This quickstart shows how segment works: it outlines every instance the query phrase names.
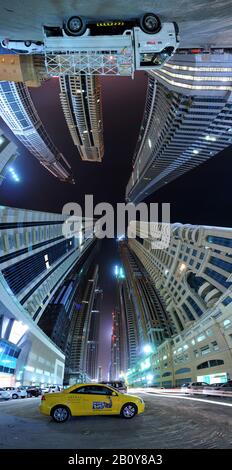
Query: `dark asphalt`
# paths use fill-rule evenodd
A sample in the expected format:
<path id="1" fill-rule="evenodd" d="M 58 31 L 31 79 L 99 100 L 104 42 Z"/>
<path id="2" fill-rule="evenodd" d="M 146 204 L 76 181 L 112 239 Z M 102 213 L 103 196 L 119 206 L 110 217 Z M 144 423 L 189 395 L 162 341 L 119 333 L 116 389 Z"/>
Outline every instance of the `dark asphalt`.
<path id="1" fill-rule="evenodd" d="M 144 449 L 149 448 L 158 449 L 211 448 L 221 449 L 232 448 L 232 407 L 228 407 L 195 400 L 153 395 L 142 393 L 146 406 L 145 413 L 127 421 L 119 417 L 108 416 L 104 417 L 74 417 L 64 424 L 55 424 L 51 419 L 41 415 L 38 410 L 40 398 L 4 402 L 0 402 L 0 449 L 43 449 L 68 448 L 87 449 Z"/>

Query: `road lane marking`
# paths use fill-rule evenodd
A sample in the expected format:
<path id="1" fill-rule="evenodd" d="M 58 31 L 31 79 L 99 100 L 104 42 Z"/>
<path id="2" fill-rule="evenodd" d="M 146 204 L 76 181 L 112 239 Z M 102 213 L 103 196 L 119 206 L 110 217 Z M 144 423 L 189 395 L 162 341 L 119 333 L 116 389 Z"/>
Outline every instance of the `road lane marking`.
<path id="1" fill-rule="evenodd" d="M 213 400 L 209 400 L 198 398 L 187 397 L 180 395 L 176 395 L 160 394 L 149 392 L 139 392 L 151 396 L 156 396 L 168 398 L 178 398 L 195 401 L 200 402 L 208 403 L 211 404 L 215 404 L 219 405 L 232 407 L 232 403 L 218 402 Z"/>

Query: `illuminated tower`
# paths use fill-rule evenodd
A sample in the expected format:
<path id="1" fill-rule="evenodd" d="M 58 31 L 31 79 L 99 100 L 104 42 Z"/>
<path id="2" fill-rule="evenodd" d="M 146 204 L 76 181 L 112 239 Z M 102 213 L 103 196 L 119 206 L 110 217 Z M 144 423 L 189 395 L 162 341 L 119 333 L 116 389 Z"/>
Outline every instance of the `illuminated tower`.
<path id="1" fill-rule="evenodd" d="M 6 177 L 7 176 L 7 172 L 10 172 L 16 181 L 18 181 L 18 179 L 13 170 L 11 167 L 11 162 L 12 164 L 18 155 L 18 150 L 16 145 L 7 138 L 1 129 L 0 130 L 0 185 Z"/>
<path id="2" fill-rule="evenodd" d="M 137 203 L 163 186 L 216 155 L 232 144 L 232 94 L 232 64 L 231 53 L 216 51 L 208 54 L 175 54 L 172 59 L 159 70 L 150 72 L 149 76 L 144 114 L 138 139 L 133 158 L 133 170 L 125 192 L 128 200 Z"/>
<path id="3" fill-rule="evenodd" d="M 7 125 L 24 146 L 28 149 L 31 154 L 37 158 L 42 166 L 47 169 L 50 173 L 61 181 L 66 182 L 75 183 L 71 174 L 71 169 L 70 165 L 63 155 L 56 147 L 50 138 L 39 117 L 33 103 L 26 85 L 22 83 L 4 82 L 3 80 L 0 84 L 0 96 L 1 116 Z"/>
<path id="4" fill-rule="evenodd" d="M 63 383 L 65 355 L 57 346 L 41 329 L 38 325 L 42 319 L 46 309 L 53 297 L 61 293 L 59 289 L 71 272 L 77 265 L 80 260 L 90 252 L 95 240 L 83 231 L 83 235 L 67 239 L 63 236 L 62 227 L 67 218 L 65 215 L 19 209 L 0 206 L 1 229 L 0 238 L 0 383 L 9 384 L 18 382 L 25 385 L 48 383 Z M 69 291 L 71 286 L 65 285 Z"/>
<path id="5" fill-rule="evenodd" d="M 60 97 L 61 103 L 69 130 L 74 143 L 77 147 L 82 160 L 89 161 L 94 161 L 101 162 L 104 154 L 103 131 L 103 123 L 101 101 L 101 96 L 100 81 L 99 77 L 88 75 L 84 73 L 80 75 L 60 75 L 60 89 L 61 87 Z"/>

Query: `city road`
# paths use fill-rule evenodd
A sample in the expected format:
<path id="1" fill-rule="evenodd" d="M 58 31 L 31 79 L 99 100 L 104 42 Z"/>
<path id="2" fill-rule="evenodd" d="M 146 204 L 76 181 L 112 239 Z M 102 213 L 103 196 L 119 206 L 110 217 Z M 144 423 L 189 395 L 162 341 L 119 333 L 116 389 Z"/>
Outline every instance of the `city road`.
<path id="1" fill-rule="evenodd" d="M 34 449 L 38 448 L 51 449 L 60 448 L 66 449 L 70 448 L 75 449 L 143 449 L 150 448 L 157 449 L 212 448 L 221 449 L 232 448 L 232 401 L 228 400 L 229 407 L 219 403 L 226 400 L 213 397 L 218 403 L 209 403 L 188 397 L 161 396 L 148 393 L 140 393 L 144 400 L 146 405 L 145 413 L 129 421 L 116 416 L 90 417 L 73 417 L 68 422 L 61 424 L 56 424 L 48 417 L 42 416 L 38 410 L 40 398 L 34 398 L 0 402 L 0 449 Z"/>
<path id="2" fill-rule="evenodd" d="M 57 25 L 61 25 L 64 17 L 75 14 L 92 17 L 103 18 L 122 18 L 122 12 L 124 17 L 132 17 L 140 14 L 144 12 L 154 11 L 160 16 L 163 21 L 177 21 L 180 27 L 181 41 L 181 47 L 197 47 L 209 45 L 226 46 L 231 46 L 232 42 L 232 30 L 231 26 L 232 8 L 232 4 L 231 0 L 158 0 L 146 0 L 144 3 L 139 0 L 91 0 L 91 2 L 84 0 L 79 0 L 78 3 L 74 0 L 22 0 L 1 0 L 0 34 L 2 38 L 7 37 L 14 39 L 42 39 L 42 31 L 41 26 L 44 24 Z"/>

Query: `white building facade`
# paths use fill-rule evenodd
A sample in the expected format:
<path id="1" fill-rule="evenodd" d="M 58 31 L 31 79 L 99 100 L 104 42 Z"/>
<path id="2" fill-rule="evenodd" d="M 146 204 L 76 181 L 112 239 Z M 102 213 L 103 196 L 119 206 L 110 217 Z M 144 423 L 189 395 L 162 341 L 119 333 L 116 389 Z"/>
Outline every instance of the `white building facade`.
<path id="1" fill-rule="evenodd" d="M 0 115 L 10 129 L 23 145 L 28 149 L 31 154 L 39 160 L 40 164 L 54 176 L 63 182 L 74 183 L 70 165 L 61 152 L 55 146 L 42 123 L 35 108 L 26 85 L 22 83 L 7 82 L 3 81 L 0 84 Z"/>
<path id="2" fill-rule="evenodd" d="M 95 240 L 87 230 L 76 237 L 65 239 L 62 232 L 62 225 L 66 219 L 65 215 L 11 208 L 1 206 L 0 211 L 0 366 L 0 384 L 5 385 L 20 383 L 25 385 L 57 383 L 62 384 L 63 380 L 65 355 L 42 331 L 37 324 L 51 298 L 70 272 Z"/>
<path id="3" fill-rule="evenodd" d="M 85 161 L 92 161 L 101 162 L 104 154 L 103 129 L 103 124 L 101 98 L 100 77 L 89 75 L 83 73 L 79 75 L 60 75 L 60 96 L 61 104 L 69 131 L 75 146 L 77 146 L 81 159 Z"/>
<path id="4" fill-rule="evenodd" d="M 137 203 L 158 189 L 217 154 L 232 144 L 232 52 L 228 53 L 214 53 L 193 55 L 189 54 L 175 54 L 174 58 L 159 71 L 149 73 L 147 93 L 144 115 L 133 159 L 133 170 L 125 192 L 127 200 Z"/>
<path id="5" fill-rule="evenodd" d="M 176 333 L 169 339 L 163 342 L 152 357 L 152 372 L 157 383 L 163 386 L 179 385 L 187 381 L 224 381 L 232 377 L 232 264 L 231 260 L 232 252 L 232 230 L 228 228 L 172 224 L 170 243 L 167 249 L 153 249 L 152 244 L 156 238 L 151 237 L 143 239 L 147 229 L 146 223 L 137 224 L 136 234 L 137 238 L 129 240 L 129 247 L 138 257 L 153 280 L 154 285 L 162 299 L 172 323 L 172 328 Z"/>

